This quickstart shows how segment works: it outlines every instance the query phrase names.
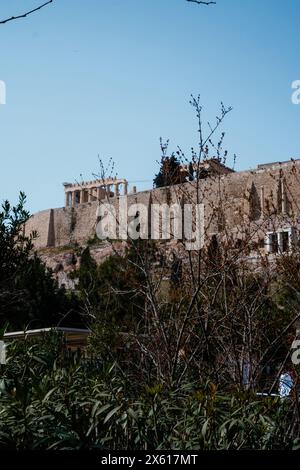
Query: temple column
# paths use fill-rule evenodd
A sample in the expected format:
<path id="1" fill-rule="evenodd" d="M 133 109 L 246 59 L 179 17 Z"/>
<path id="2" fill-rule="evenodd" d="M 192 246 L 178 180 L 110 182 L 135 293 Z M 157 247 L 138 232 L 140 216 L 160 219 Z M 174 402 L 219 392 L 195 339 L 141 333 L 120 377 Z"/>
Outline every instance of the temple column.
<path id="1" fill-rule="evenodd" d="M 97 200 L 99 201 L 101 200 L 103 196 L 102 193 L 102 187 L 98 187 L 97 190 Z"/>
<path id="2" fill-rule="evenodd" d="M 114 184 L 115 193 L 115 197 L 119 196 L 119 184 Z"/>
<path id="3" fill-rule="evenodd" d="M 124 195 L 127 195 L 128 191 L 128 184 L 126 181 L 124 184 Z"/>
<path id="4" fill-rule="evenodd" d="M 84 190 L 82 189 L 80 191 L 79 202 L 81 205 L 84 201 Z"/>
<path id="5" fill-rule="evenodd" d="M 69 205 L 69 192 L 66 192 L 65 195 L 65 207 L 68 207 Z"/>
<path id="6" fill-rule="evenodd" d="M 91 202 L 92 200 L 92 193 L 93 189 L 92 188 L 88 188 L 88 202 Z"/>
<path id="7" fill-rule="evenodd" d="M 72 207 L 75 207 L 76 203 L 76 192 L 74 191 L 72 191 L 71 195 L 72 193 Z"/>

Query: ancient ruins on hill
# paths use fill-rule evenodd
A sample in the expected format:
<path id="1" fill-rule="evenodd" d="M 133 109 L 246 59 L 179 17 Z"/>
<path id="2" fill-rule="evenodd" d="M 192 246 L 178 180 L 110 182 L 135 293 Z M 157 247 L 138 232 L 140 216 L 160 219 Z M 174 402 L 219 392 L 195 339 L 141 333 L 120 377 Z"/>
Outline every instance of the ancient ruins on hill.
<path id="1" fill-rule="evenodd" d="M 225 230 L 231 232 L 238 243 L 245 237 L 245 230 L 252 233 L 252 245 L 266 253 L 274 253 L 278 251 L 288 251 L 297 238 L 300 227 L 300 160 L 293 160 L 259 165 L 254 169 L 237 172 L 232 171 L 215 159 L 203 161 L 197 179 L 177 185 L 143 191 L 137 191 L 135 187 L 130 188 L 126 179 L 99 179 L 78 184 L 64 183 L 65 199 L 64 207 L 47 209 L 32 215 L 26 225 L 26 233 L 36 230 L 38 236 L 34 242 L 36 249 L 51 247 L 68 247 L 75 243 L 83 244 L 95 236 L 96 225 L 98 221 L 97 212 L 99 205 L 109 202 L 118 213 L 120 201 L 125 201 L 129 208 L 135 204 L 141 204 L 146 207 L 150 214 L 152 205 L 168 205 L 171 209 L 174 204 L 180 205 L 198 203 L 204 204 L 205 241 Z M 171 210 L 170 221 L 170 234 L 175 221 Z"/>

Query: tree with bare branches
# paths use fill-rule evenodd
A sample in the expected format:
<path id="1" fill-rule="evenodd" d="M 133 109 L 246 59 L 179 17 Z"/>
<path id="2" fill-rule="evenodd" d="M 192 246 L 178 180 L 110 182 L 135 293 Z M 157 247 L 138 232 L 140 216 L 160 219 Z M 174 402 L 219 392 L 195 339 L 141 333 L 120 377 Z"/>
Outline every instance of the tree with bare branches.
<path id="1" fill-rule="evenodd" d="M 12 16 L 3 20 L 0 20 L 0 24 L 5 24 L 5 23 L 19 19 L 25 18 L 34 13 L 40 10 L 51 3 L 53 3 L 54 0 L 48 0 L 48 1 L 38 6 L 33 9 L 26 12 L 18 15 Z"/>
<path id="2" fill-rule="evenodd" d="M 209 1 L 193 0 L 186 0 L 186 1 L 195 3 L 201 5 L 199 4 L 203 5 L 207 5 L 216 4 L 216 2 L 214 1 Z"/>
<path id="3" fill-rule="evenodd" d="M 43 8 L 51 3 L 55 0 L 48 0 L 48 1 L 38 6 L 33 9 L 21 14 L 12 16 L 3 20 L 0 20 L 0 24 L 5 24 L 8 22 L 13 21 L 19 19 L 25 18 Z M 210 1 L 190 0 L 186 0 L 186 1 L 195 3 L 201 5 L 212 5 L 217 3 L 214 1 Z"/>
<path id="4" fill-rule="evenodd" d="M 233 232 L 228 216 L 233 207 L 225 185 L 224 173 L 207 170 L 211 164 L 227 172 L 233 171 L 228 166 L 228 153 L 224 146 L 224 131 L 217 139 L 217 133 L 231 108 L 221 104 L 220 111 L 214 123 L 204 124 L 203 108 L 199 97 L 192 96 L 190 103 L 196 112 L 198 141 L 188 157 L 179 146 L 174 153 L 185 169 L 194 173 L 183 185 L 169 181 L 170 186 L 164 188 L 170 203 L 189 204 L 194 207 L 200 203 L 205 204 L 206 210 L 205 234 L 206 244 L 201 250 L 186 251 L 184 239 L 170 242 L 161 240 L 128 240 L 127 245 L 130 252 L 136 254 L 126 260 L 124 269 L 124 252 L 114 251 L 114 265 L 121 267 L 120 276 L 123 281 L 131 266 L 135 273 L 140 272 L 139 281 L 134 289 L 114 284 L 119 274 L 113 274 L 105 289 L 105 296 L 114 297 L 114 306 L 126 299 L 128 310 L 133 311 L 136 320 L 121 338 L 130 358 L 126 368 L 125 354 L 120 358 L 123 369 L 128 371 L 140 383 L 157 382 L 168 388 L 177 387 L 190 380 L 212 381 L 220 387 L 236 386 L 253 390 L 262 390 L 266 393 L 274 391 L 281 369 L 290 358 L 290 338 L 299 319 L 300 307 L 296 285 L 287 274 L 291 266 L 297 271 L 298 249 L 295 245 L 289 259 L 285 253 L 279 253 L 276 259 L 268 258 L 260 251 L 259 239 L 263 230 L 276 230 L 276 217 L 277 205 L 284 203 L 280 191 L 265 206 L 265 213 L 257 220 L 257 203 L 253 186 L 240 196 L 245 201 L 241 212 L 236 210 L 236 224 Z M 86 318 L 95 319 L 93 311 L 86 302 Z M 167 158 L 168 148 L 161 142 L 163 156 Z M 101 322 L 101 307 L 97 314 L 97 322 Z M 155 204 L 156 193 L 154 189 L 151 200 Z M 100 177 L 104 177 L 105 172 L 103 164 Z M 285 215 L 287 223 L 291 223 L 289 216 Z M 290 172 L 294 174 L 296 170 L 293 166 Z M 251 256 L 255 258 L 255 262 L 250 261 Z"/>

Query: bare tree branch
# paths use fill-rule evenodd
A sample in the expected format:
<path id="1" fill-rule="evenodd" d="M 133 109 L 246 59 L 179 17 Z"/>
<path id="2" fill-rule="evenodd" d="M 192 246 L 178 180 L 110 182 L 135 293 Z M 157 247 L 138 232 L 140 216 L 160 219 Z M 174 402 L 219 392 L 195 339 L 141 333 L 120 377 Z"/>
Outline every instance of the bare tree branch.
<path id="1" fill-rule="evenodd" d="M 53 2 L 53 0 L 48 0 L 48 1 L 41 5 L 23 14 L 17 16 L 13 16 L 4 20 L 2 20 L 1 19 L 0 24 L 4 24 L 10 21 L 16 20 L 17 19 L 24 18 L 37 11 L 41 9 L 47 5 Z"/>
<path id="2" fill-rule="evenodd" d="M 48 1 L 41 5 L 29 11 L 22 14 L 5 19 L 0 21 L 0 24 L 4 24 L 11 21 L 23 18 L 25 18 L 31 14 L 39 10 L 53 2 L 53 0 L 48 0 Z M 191 0 L 186 0 L 186 1 L 204 5 L 208 5 L 215 4 L 217 3 L 214 1 Z"/>
<path id="3" fill-rule="evenodd" d="M 186 0 L 186 1 L 195 3 L 200 4 L 207 5 L 216 4 L 216 2 L 214 1 L 208 1 L 192 0 Z"/>

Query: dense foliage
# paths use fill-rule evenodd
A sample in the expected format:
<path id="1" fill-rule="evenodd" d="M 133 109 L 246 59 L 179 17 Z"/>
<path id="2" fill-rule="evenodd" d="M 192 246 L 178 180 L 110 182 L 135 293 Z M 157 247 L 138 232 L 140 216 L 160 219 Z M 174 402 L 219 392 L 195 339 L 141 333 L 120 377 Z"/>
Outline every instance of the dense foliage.
<path id="1" fill-rule="evenodd" d="M 164 449 L 255 449 L 298 448 L 297 427 L 293 426 L 295 411 L 293 401 L 274 398 L 259 399 L 253 393 L 235 389 L 230 391 L 218 389 L 213 383 L 199 384 L 187 383 L 178 388 L 169 390 L 159 383 L 138 388 L 128 381 L 115 365 L 104 364 L 74 356 L 70 357 L 64 351 L 63 338 L 52 332 L 37 341 L 29 340 L 13 343 L 8 347 L 9 359 L 6 366 L 2 366 L 0 388 L 0 449 L 7 449 Z"/>
<path id="2" fill-rule="evenodd" d="M 17 206 L 11 206 L 8 200 L 4 202 L 0 211 L 0 320 L 1 324 L 8 322 L 11 329 L 23 329 L 29 325 L 35 328 L 55 325 L 69 312 L 76 310 L 76 305 L 72 296 L 67 294 L 63 288 L 59 288 L 50 271 L 37 255 L 32 254 L 32 243 L 37 234 L 33 233 L 25 237 L 24 224 L 29 217 L 29 213 L 24 209 L 25 195 L 21 192 Z"/>
<path id="3" fill-rule="evenodd" d="M 8 362 L 0 368 L 0 447 L 7 449 L 75 449 L 84 448 L 131 449 L 256 449 L 298 448 L 299 444 L 299 423 L 297 367 L 293 367 L 296 381 L 292 397 L 283 400 L 277 397 L 262 397 L 256 393 L 277 391 L 280 372 L 291 365 L 291 344 L 294 338 L 295 322 L 299 317 L 299 269 L 300 249 L 296 245 L 292 252 L 279 257 L 272 265 L 262 262 L 258 271 L 242 260 L 234 244 L 215 241 L 185 263 L 176 252 L 168 253 L 165 245 L 144 240 L 131 241 L 121 254 L 116 252 L 99 266 L 94 262 L 89 246 L 80 250 L 80 267 L 72 274 L 78 281 L 72 294 L 60 288 L 38 256 L 32 252 L 32 237 L 23 235 L 23 226 L 29 215 L 24 209 L 25 197 L 21 194 L 19 204 L 13 208 L 6 201 L 0 214 L 0 328 L 8 321 L 11 328 L 35 327 L 57 325 L 66 316 L 70 325 L 75 313 L 80 312 L 84 323 L 91 327 L 88 359 L 68 353 L 62 337 L 54 333 L 32 340 L 28 338 L 8 344 Z"/>
<path id="4" fill-rule="evenodd" d="M 173 154 L 170 157 L 164 156 L 161 159 L 160 167 L 159 171 L 155 177 L 153 183 L 155 188 L 159 188 L 178 184 L 183 183 L 186 179 L 186 174 L 182 170 L 181 164 L 177 156 Z"/>

